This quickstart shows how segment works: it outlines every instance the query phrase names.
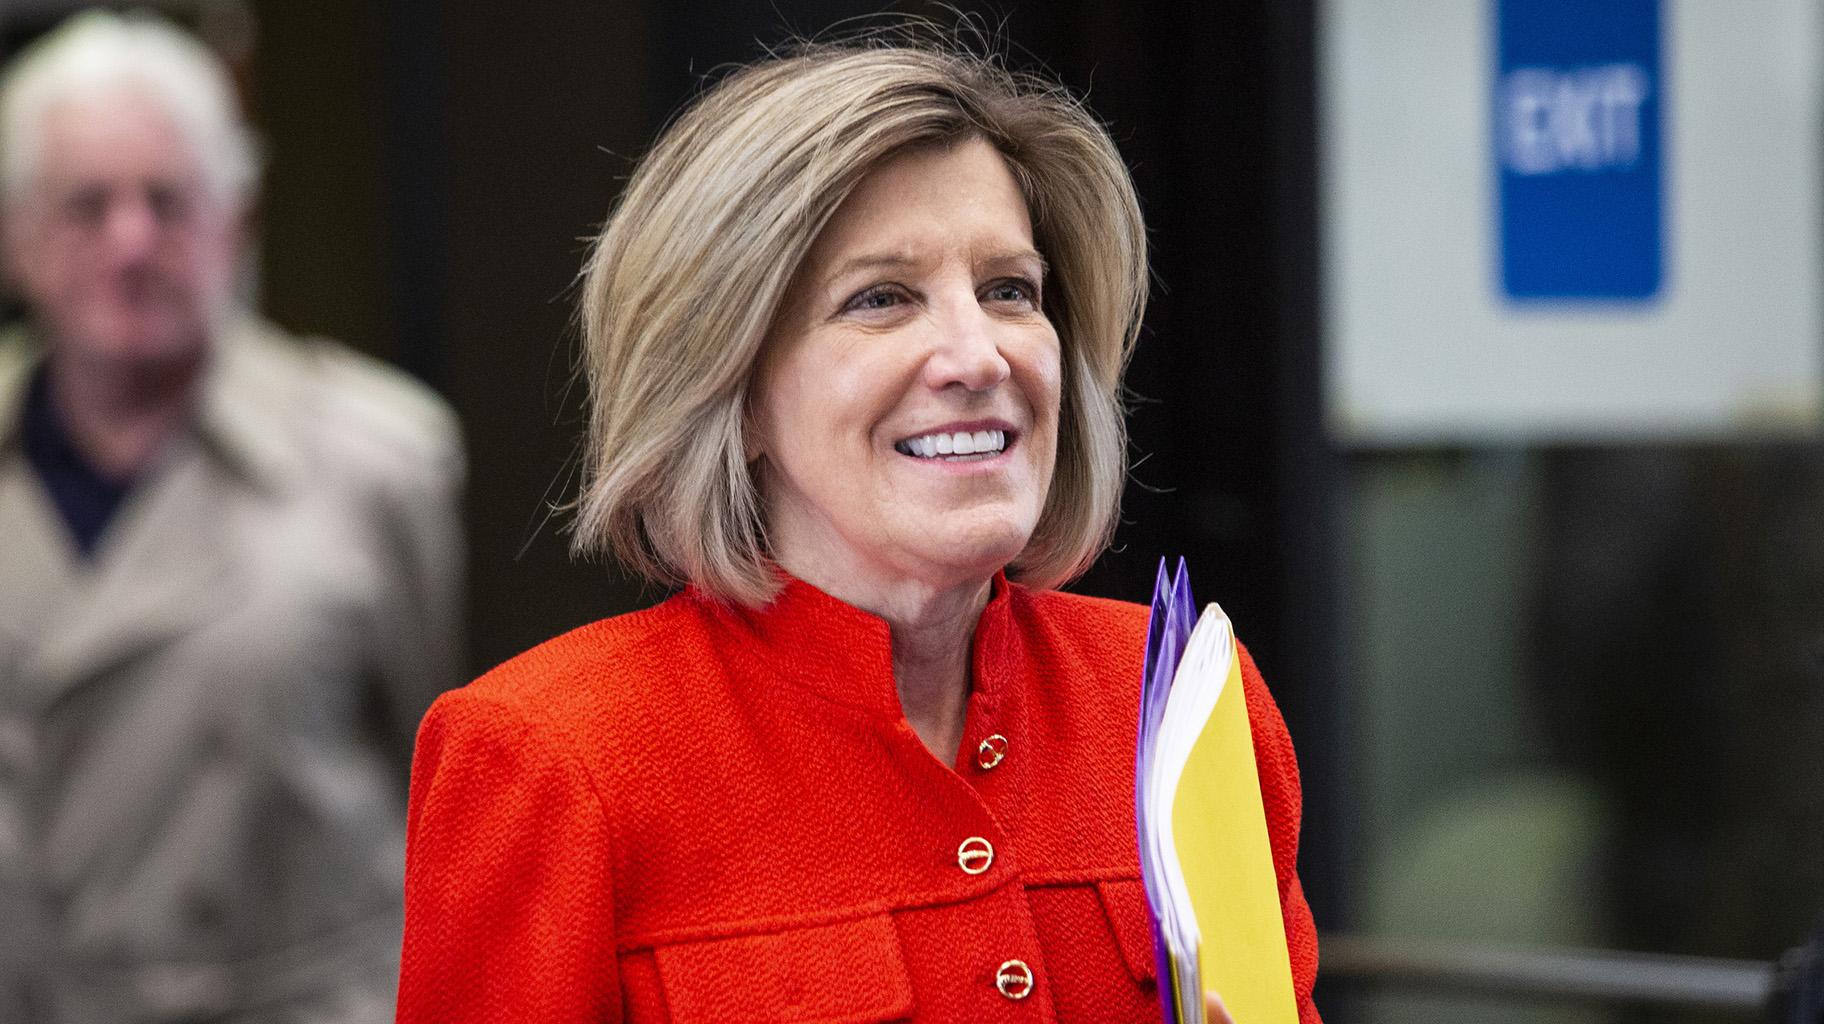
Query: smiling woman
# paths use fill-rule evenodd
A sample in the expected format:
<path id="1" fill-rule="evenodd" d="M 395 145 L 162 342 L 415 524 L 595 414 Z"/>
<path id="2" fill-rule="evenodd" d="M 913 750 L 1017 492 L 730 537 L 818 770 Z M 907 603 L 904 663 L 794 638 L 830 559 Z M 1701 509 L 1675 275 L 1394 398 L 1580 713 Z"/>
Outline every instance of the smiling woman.
<path id="1" fill-rule="evenodd" d="M 816 47 L 734 72 L 684 114 L 643 161 L 590 258 L 582 314 L 592 408 L 577 544 L 686 589 L 650 610 L 598 623 L 542 645 L 438 703 L 422 727 L 413 780 L 401 1020 L 852 1021 L 1137 1020 L 1158 1017 L 1154 962 L 1135 849 L 1132 769 L 1146 609 L 1051 590 L 1086 568 L 1104 546 L 1117 511 L 1124 457 L 1118 386 L 1145 299 L 1144 231 L 1126 170 L 1101 126 L 1058 88 L 944 48 L 866 44 Z M 1299 790 L 1285 727 L 1250 662 L 1247 694 L 1303 1017 L 1309 1023 L 1316 943 L 1295 868 Z"/>
<path id="2" fill-rule="evenodd" d="M 793 283 L 765 350 L 753 397 L 756 466 L 771 559 L 798 579 L 815 582 L 833 596 L 901 624 L 901 637 L 934 622 L 933 651 L 966 675 L 967 634 L 945 635 L 980 612 L 993 575 L 1021 555 L 1039 520 L 1055 463 L 1061 369 L 1058 335 L 1041 308 L 1043 261 L 1034 248 L 1027 208 L 1004 158 L 984 140 L 916 147 L 885 160 L 852 192 L 822 232 Z M 954 761 L 967 691 L 953 672 L 934 681 L 932 706 L 908 702 L 907 717 L 934 755 Z"/>

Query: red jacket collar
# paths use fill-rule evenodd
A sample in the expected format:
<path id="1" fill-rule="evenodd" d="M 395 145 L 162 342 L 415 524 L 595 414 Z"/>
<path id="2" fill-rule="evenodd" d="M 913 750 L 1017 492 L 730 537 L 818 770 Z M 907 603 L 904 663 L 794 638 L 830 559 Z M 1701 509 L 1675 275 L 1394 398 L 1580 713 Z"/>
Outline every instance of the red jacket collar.
<path id="1" fill-rule="evenodd" d="M 708 606 L 714 616 L 746 642 L 741 645 L 764 661 L 769 676 L 807 690 L 828 701 L 896 719 L 902 712 L 892 670 L 890 627 L 882 618 L 844 602 L 810 584 L 781 572 L 784 587 L 772 602 L 758 610 L 719 601 L 691 586 L 687 596 Z M 991 593 L 976 626 L 973 640 L 974 692 L 992 695 L 1015 656 L 1015 630 L 1010 627 L 1016 588 L 999 571 L 993 577 Z"/>

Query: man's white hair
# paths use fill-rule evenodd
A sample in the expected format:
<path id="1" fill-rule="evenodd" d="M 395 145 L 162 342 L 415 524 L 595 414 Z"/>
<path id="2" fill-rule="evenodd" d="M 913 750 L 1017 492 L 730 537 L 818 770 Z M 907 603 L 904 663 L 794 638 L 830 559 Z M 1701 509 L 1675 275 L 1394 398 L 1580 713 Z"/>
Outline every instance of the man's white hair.
<path id="1" fill-rule="evenodd" d="M 25 49 L 0 78 L 0 204 L 10 205 L 23 197 L 39 171 L 45 119 L 57 104 L 127 87 L 159 104 L 188 138 L 208 186 L 222 199 L 246 199 L 257 182 L 260 164 L 256 142 L 242 118 L 234 89 L 223 64 L 204 44 L 154 14 L 139 12 L 120 14 L 97 10 L 77 14 Z"/>

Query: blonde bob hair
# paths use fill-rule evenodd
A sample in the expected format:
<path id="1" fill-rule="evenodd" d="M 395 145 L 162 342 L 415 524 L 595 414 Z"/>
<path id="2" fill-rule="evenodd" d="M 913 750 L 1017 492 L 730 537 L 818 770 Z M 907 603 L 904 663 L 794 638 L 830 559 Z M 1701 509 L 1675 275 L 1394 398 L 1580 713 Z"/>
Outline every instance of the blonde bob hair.
<path id="1" fill-rule="evenodd" d="M 1147 284 L 1144 226 L 1128 171 L 1102 125 L 1058 85 L 1007 71 L 998 61 L 945 46 L 866 41 L 815 45 L 738 69 L 707 91 L 668 128 L 636 169 L 584 268 L 580 316 L 590 408 L 573 547 L 580 553 L 608 553 L 649 580 L 691 583 L 717 598 L 758 606 L 774 597 L 781 583 L 768 555 L 760 497 L 748 463 L 747 402 L 764 343 L 795 273 L 828 220 L 870 170 L 903 149 L 983 138 L 1001 152 L 1026 199 L 1038 248 L 1050 267 L 1045 309 L 1061 340 L 1062 384 L 1057 463 L 1034 534 L 1007 571 L 1031 587 L 1054 587 L 1083 572 L 1109 542 L 1117 517 L 1127 458 L 1120 380 L 1142 320 Z"/>

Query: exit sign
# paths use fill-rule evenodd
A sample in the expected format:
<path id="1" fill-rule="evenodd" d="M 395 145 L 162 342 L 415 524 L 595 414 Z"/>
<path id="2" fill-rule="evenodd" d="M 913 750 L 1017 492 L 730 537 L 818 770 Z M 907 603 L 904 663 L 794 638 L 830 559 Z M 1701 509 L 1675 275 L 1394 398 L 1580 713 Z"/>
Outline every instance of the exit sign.
<path id="1" fill-rule="evenodd" d="M 1659 296 L 1664 276 L 1665 202 L 1661 135 L 1668 94 L 1661 70 L 1660 0 L 1497 0 L 1497 44 L 1490 123 L 1499 183 L 1497 228 L 1502 289 L 1510 300 L 1652 300 Z"/>

